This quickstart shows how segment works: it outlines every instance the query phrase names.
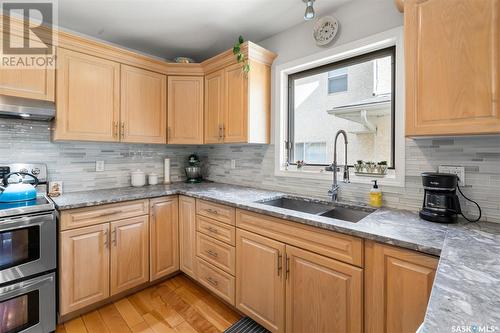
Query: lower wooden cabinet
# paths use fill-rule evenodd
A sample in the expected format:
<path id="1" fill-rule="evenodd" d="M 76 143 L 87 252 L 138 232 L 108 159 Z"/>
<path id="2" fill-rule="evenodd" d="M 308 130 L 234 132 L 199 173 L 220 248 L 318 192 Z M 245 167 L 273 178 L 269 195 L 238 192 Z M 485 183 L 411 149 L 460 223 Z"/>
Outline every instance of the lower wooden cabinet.
<path id="1" fill-rule="evenodd" d="M 111 295 L 114 295 L 146 282 L 149 280 L 149 236 L 148 215 L 116 221 L 110 223 L 111 231 L 112 235 L 111 240 L 112 244 L 111 249 L 111 266 L 110 287 Z"/>
<path id="2" fill-rule="evenodd" d="M 287 245 L 286 250 L 287 265 L 286 294 L 286 332 L 291 333 L 315 332 L 319 333 L 340 332 L 362 332 L 363 306 L 362 290 L 363 284 L 363 270 L 359 268 L 307 251 Z"/>
<path id="3" fill-rule="evenodd" d="M 285 244 L 245 231 L 237 229 L 236 244 L 236 306 L 239 310 L 248 315 L 272 332 L 283 332 L 285 323 L 285 281 L 284 270 Z"/>
<path id="4" fill-rule="evenodd" d="M 405 333 L 410 332 L 414 333 L 423 322 L 438 262 L 437 258 L 417 252 L 377 243 L 368 240 L 365 244 L 365 332 Z"/>
<path id="5" fill-rule="evenodd" d="M 109 278 L 110 274 L 109 247 L 109 223 L 65 231 L 60 234 L 60 248 L 59 269 L 60 273 L 59 277 L 60 281 L 59 298 L 59 311 L 61 315 L 69 313 L 107 298 L 110 294 Z"/>
<path id="6" fill-rule="evenodd" d="M 196 201 L 194 198 L 183 196 L 179 196 L 179 228 L 180 270 L 190 276 L 196 279 L 195 265 L 196 249 Z"/>
<path id="7" fill-rule="evenodd" d="M 178 224 L 178 199 L 176 195 L 169 197 L 164 197 L 150 200 L 150 220 L 151 228 L 150 232 L 151 246 L 150 253 L 151 259 L 151 265 L 150 280 L 152 281 L 179 270 L 179 247 Z"/>
<path id="8" fill-rule="evenodd" d="M 335 332 L 362 332 L 363 324 L 363 299 L 362 295 L 363 279 L 363 269 L 320 255 L 307 251 L 252 233 L 238 229 L 237 236 L 236 307 L 272 332 L 312 332 L 324 333 Z"/>

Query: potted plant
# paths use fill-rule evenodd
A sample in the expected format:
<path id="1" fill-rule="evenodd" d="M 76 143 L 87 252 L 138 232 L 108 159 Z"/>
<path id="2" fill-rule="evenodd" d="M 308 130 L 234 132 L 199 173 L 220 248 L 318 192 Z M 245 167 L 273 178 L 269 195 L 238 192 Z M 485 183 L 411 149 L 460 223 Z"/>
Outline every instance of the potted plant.
<path id="1" fill-rule="evenodd" d="M 364 167 L 364 163 L 363 160 L 357 160 L 357 162 L 354 166 L 355 170 L 355 172 L 362 172 Z"/>
<path id="2" fill-rule="evenodd" d="M 376 165 L 375 166 L 375 162 L 371 161 L 369 161 L 365 163 L 365 166 L 368 173 L 374 173 Z"/>
<path id="3" fill-rule="evenodd" d="M 378 173 L 382 174 L 386 174 L 388 166 L 387 163 L 387 161 L 379 161 L 377 167 Z"/>

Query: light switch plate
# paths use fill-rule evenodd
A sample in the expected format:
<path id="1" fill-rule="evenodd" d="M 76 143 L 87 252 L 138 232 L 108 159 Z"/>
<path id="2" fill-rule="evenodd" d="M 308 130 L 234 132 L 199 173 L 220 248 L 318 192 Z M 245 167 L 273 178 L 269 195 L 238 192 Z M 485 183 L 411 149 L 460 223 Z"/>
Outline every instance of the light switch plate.
<path id="1" fill-rule="evenodd" d="M 95 167 L 95 171 L 98 172 L 103 172 L 105 169 L 105 165 L 104 161 L 100 160 L 98 161 L 96 161 Z"/>
<path id="2" fill-rule="evenodd" d="M 438 169 L 439 173 L 448 173 L 457 175 L 459 178 L 459 185 L 461 186 L 465 186 L 465 169 L 463 166 L 459 166 L 441 165 Z"/>

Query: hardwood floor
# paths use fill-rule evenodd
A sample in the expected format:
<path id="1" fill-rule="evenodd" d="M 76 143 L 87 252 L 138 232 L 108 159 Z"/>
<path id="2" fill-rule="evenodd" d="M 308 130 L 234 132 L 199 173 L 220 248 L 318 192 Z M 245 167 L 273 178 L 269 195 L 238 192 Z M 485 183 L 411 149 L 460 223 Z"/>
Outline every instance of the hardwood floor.
<path id="1" fill-rule="evenodd" d="M 213 333 L 222 332 L 236 322 L 241 316 L 214 296 L 181 274 L 157 285 L 148 288 L 137 293 L 96 310 L 76 318 L 58 326 L 56 333 L 124 333 L 128 332 L 155 333 Z"/>

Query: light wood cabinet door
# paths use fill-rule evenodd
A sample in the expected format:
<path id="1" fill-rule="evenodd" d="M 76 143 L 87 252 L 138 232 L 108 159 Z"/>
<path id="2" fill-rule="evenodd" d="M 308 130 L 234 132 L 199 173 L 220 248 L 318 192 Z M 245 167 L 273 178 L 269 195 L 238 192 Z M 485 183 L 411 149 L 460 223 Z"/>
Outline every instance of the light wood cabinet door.
<path id="1" fill-rule="evenodd" d="M 224 111 L 223 134 L 223 139 L 225 143 L 246 143 L 248 139 L 248 79 L 245 73 L 243 72 L 241 63 L 238 63 L 225 68 L 224 75 L 225 82 L 224 87 Z"/>
<path id="2" fill-rule="evenodd" d="M 149 280 L 149 238 L 148 215 L 143 216 L 116 221 L 110 223 L 111 231 L 111 239 L 112 243 L 111 250 L 110 270 L 111 274 L 110 281 L 111 296 L 146 282 Z"/>
<path id="3" fill-rule="evenodd" d="M 63 315 L 74 311 L 107 298 L 110 294 L 109 283 L 109 223 L 65 231 L 60 233 L 60 248 L 59 269 L 60 287 L 59 291 L 60 309 L 60 314 Z"/>
<path id="4" fill-rule="evenodd" d="M 220 70 L 205 76 L 205 94 L 204 117 L 204 143 L 222 143 L 222 129 L 224 113 L 223 109 L 224 107 L 224 70 Z"/>
<path id="5" fill-rule="evenodd" d="M 46 68 L 32 69 L 24 67 L 12 68 L 12 67 L 0 69 L 0 95 L 5 95 L 39 100 L 54 101 L 55 95 L 55 72 L 54 68 L 44 67 Z M 10 41 L 14 43 L 18 42 L 23 43 L 22 37 L 12 34 L 10 37 Z M 45 47 L 45 45 L 39 45 L 40 43 L 30 39 L 30 43 L 37 47 Z M 0 44 L 3 44 L 3 34 L 0 33 Z M 13 39 L 18 39 L 18 41 L 14 41 Z"/>
<path id="6" fill-rule="evenodd" d="M 204 77 L 182 76 L 168 76 L 168 126 L 167 130 L 168 134 L 168 144 L 203 144 L 203 112 Z"/>
<path id="7" fill-rule="evenodd" d="M 180 249 L 180 270 L 192 277 L 196 278 L 195 266 L 196 264 L 195 260 L 196 254 L 196 213 L 195 198 L 180 196 L 179 199 L 179 233 L 180 243 L 179 241 Z"/>
<path id="8" fill-rule="evenodd" d="M 115 62 L 68 50 L 59 48 L 57 60 L 58 65 L 57 76 L 56 119 L 56 128 L 54 134 L 54 140 L 119 141 L 118 128 L 120 100 L 120 65 Z"/>
<path id="9" fill-rule="evenodd" d="M 236 245 L 236 306 L 239 310 L 248 315 L 272 332 L 284 332 L 285 316 L 285 280 L 283 266 L 283 259 L 285 255 L 285 245 L 282 243 L 238 229 L 237 228 Z"/>
<path id="10" fill-rule="evenodd" d="M 151 226 L 150 231 L 151 247 L 150 251 L 151 255 L 151 263 L 150 282 L 179 270 L 179 256 L 178 211 L 178 196 L 170 196 L 150 200 L 150 206 L 151 218 L 150 222 Z"/>
<path id="11" fill-rule="evenodd" d="M 412 251 L 381 244 L 368 240 L 365 244 L 365 256 L 366 260 L 365 271 L 365 332 L 406 333 L 414 333 L 423 322 L 438 262 L 437 258 Z"/>
<path id="12" fill-rule="evenodd" d="M 406 76 L 406 135 L 412 136 L 425 135 L 455 135 L 500 133 L 500 89 L 500 42 L 500 0 L 483 0 L 479 1 L 461 0 L 404 0 Z"/>
<path id="13" fill-rule="evenodd" d="M 320 333 L 339 332 L 362 332 L 363 308 L 362 290 L 363 286 L 363 276 L 362 269 L 316 254 L 287 245 L 286 249 L 288 276 L 286 284 L 286 332 L 291 333 L 314 332 Z"/>
<path id="14" fill-rule="evenodd" d="M 122 142 L 137 143 L 149 143 L 166 144 L 167 110 L 167 90 L 167 80 L 165 75 L 131 66 L 121 65 L 121 119 L 120 130 Z"/>

